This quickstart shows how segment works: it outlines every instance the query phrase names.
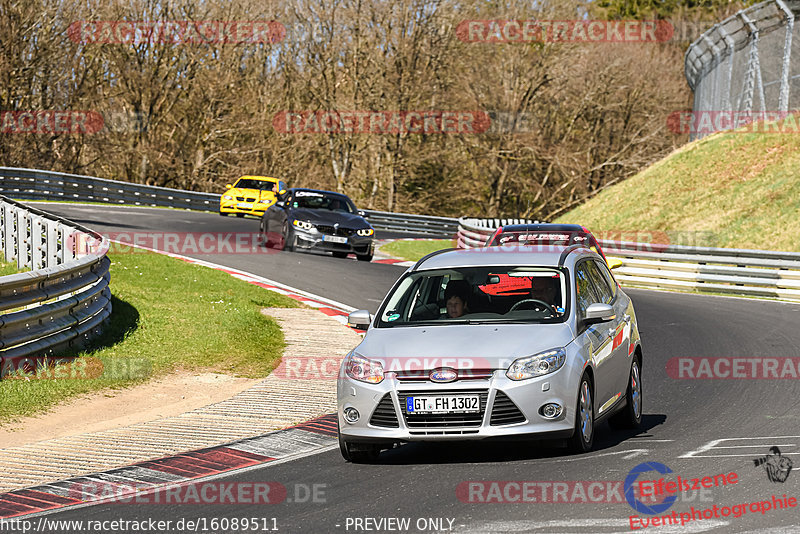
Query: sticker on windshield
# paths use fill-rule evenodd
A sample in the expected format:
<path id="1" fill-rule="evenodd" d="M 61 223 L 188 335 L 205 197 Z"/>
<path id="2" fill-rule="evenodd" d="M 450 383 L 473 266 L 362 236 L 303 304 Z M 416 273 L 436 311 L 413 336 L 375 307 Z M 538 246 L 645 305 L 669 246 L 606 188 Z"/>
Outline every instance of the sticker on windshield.
<path id="1" fill-rule="evenodd" d="M 324 195 L 320 193 L 307 191 L 299 191 L 294 194 L 298 197 L 302 197 L 306 196 L 313 197 L 323 197 Z"/>

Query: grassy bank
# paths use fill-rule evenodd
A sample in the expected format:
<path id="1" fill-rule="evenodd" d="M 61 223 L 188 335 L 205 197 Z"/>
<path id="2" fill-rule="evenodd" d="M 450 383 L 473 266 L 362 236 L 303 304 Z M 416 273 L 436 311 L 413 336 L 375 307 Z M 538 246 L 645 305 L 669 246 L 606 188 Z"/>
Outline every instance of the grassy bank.
<path id="1" fill-rule="evenodd" d="M 554 221 L 584 224 L 596 233 L 612 232 L 611 237 L 623 231 L 638 235 L 661 232 L 679 236 L 690 244 L 726 247 L 800 251 L 800 183 L 800 136 L 783 134 L 727 133 L 714 135 L 687 145 L 633 177 L 600 193 L 589 201 Z"/>
<path id="2" fill-rule="evenodd" d="M 297 302 L 237 279 L 227 274 L 154 253 L 137 252 L 124 254 L 110 254 L 114 313 L 111 322 L 95 345 L 96 350 L 80 353 L 83 359 L 59 368 L 55 380 L 52 372 L 35 377 L 0 380 L 0 424 L 7 423 L 21 416 L 32 415 L 73 396 L 106 388 L 125 387 L 176 369 L 223 372 L 242 377 L 264 377 L 278 364 L 284 345 L 282 333 L 276 322 L 259 313 L 262 307 L 295 307 Z"/>
<path id="3" fill-rule="evenodd" d="M 455 247 L 454 240 L 442 239 L 416 239 L 414 240 L 400 240 L 391 242 L 384 245 L 380 248 L 380 251 L 393 257 L 409 261 L 416 261 L 427 254 L 442 249 Z"/>

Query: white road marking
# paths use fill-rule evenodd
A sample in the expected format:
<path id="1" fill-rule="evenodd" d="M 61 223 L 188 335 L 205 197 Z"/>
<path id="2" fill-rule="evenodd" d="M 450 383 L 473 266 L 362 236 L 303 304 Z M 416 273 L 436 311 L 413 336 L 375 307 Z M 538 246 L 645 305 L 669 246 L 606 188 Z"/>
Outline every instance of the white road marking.
<path id="1" fill-rule="evenodd" d="M 728 457 L 752 457 L 752 454 L 714 454 L 706 455 L 702 454 L 718 449 L 758 448 L 763 448 L 764 452 L 768 451 L 770 447 L 775 446 L 775 443 L 784 440 L 798 439 L 800 436 L 765 436 L 761 437 L 750 437 L 724 438 L 710 441 L 697 449 L 686 453 L 677 458 L 705 458 Z M 749 445 L 720 446 L 724 442 L 739 441 L 741 440 L 759 440 L 764 443 Z M 785 447 L 796 446 L 793 444 L 782 444 L 777 447 Z M 794 454 L 798 454 L 798 452 L 780 452 L 785 455 Z"/>

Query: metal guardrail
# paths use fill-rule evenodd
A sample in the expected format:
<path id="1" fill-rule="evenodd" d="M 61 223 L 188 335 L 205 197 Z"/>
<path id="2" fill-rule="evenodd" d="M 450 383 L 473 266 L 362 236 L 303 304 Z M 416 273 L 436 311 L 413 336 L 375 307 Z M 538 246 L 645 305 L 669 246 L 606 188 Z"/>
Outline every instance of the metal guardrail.
<path id="1" fill-rule="evenodd" d="M 0 194 L 17 199 L 86 202 L 95 202 L 149 206 L 170 207 L 204 211 L 218 211 L 220 195 L 145 185 L 86 176 L 30 169 L 0 167 Z"/>
<path id="2" fill-rule="evenodd" d="M 621 242 L 599 241 L 607 256 L 621 259 L 623 264 L 614 271 L 618 281 L 628 286 L 635 286 L 666 289 L 687 289 L 759 297 L 765 297 L 800 300 L 800 253 L 756 250 L 674 246 Z"/>
<path id="3" fill-rule="evenodd" d="M 84 202 L 96 202 L 129 205 L 180 208 L 199 211 L 217 212 L 219 208 L 220 194 L 187 191 L 79 175 L 29 169 L 0 167 L 0 194 L 18 199 Z M 374 210 L 364 210 L 371 225 L 377 230 L 444 238 L 451 238 L 457 231 L 459 219 L 453 218 L 387 212 Z"/>
<path id="4" fill-rule="evenodd" d="M 35 370 L 38 360 L 69 349 L 78 350 L 87 346 L 88 341 L 100 333 L 103 325 L 111 314 L 109 260 L 106 256 L 108 243 L 101 235 L 72 222 L 26 206 L 0 195 L 0 250 L 7 262 L 15 262 L 20 269 L 27 268 L 32 270 L 0 277 L 0 378 L 17 370 Z"/>
<path id="5" fill-rule="evenodd" d="M 789 252 L 652 244 L 618 241 L 598 240 L 609 260 L 617 258 L 623 263 L 614 269 L 615 276 L 624 286 L 662 289 L 695 290 L 746 296 L 779 298 L 800 301 L 800 253 Z M 499 225 L 514 223 L 487 219 L 461 219 L 458 232 L 458 248 L 471 248 L 482 247 Z"/>
<path id="6" fill-rule="evenodd" d="M 457 240 L 457 248 L 474 248 L 483 247 L 488 239 L 497 229 L 500 226 L 515 224 L 537 224 L 542 221 L 537 221 L 522 219 L 489 219 L 467 218 L 460 218 L 458 219 Z"/>

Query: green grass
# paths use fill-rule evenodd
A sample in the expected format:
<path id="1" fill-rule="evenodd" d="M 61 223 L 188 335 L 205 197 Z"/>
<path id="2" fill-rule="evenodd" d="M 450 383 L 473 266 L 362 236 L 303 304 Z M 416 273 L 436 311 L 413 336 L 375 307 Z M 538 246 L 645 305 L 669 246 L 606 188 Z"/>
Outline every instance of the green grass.
<path id="1" fill-rule="evenodd" d="M 554 222 L 584 224 L 601 237 L 619 239 L 627 236 L 655 236 L 654 241 L 724 247 L 800 251 L 800 169 L 800 134 L 723 133 L 714 135 L 687 145 L 631 178 L 607 189 L 577 208 L 560 217 Z"/>
<path id="2" fill-rule="evenodd" d="M 298 307 L 293 300 L 237 279 L 223 272 L 190 264 L 162 255 L 138 251 L 133 253 L 111 253 L 112 320 L 94 346 L 97 350 L 81 353 L 82 358 L 35 377 L 17 377 L 0 381 L 0 425 L 40 412 L 75 395 L 111 388 L 125 387 L 174 370 L 211 371 L 252 378 L 266 376 L 279 362 L 284 344 L 282 331 L 276 322 L 260 313 L 262 307 Z"/>
<path id="3" fill-rule="evenodd" d="M 0 253 L 0 276 L 3 276 L 13 274 L 20 272 L 17 268 L 16 263 L 9 263 L 4 260 L 2 253 Z"/>
<path id="4" fill-rule="evenodd" d="M 416 239 L 414 240 L 400 240 L 391 242 L 384 245 L 380 248 L 380 251 L 391 256 L 409 261 L 416 261 L 427 254 L 443 249 L 455 247 L 453 240 L 441 239 Z"/>

